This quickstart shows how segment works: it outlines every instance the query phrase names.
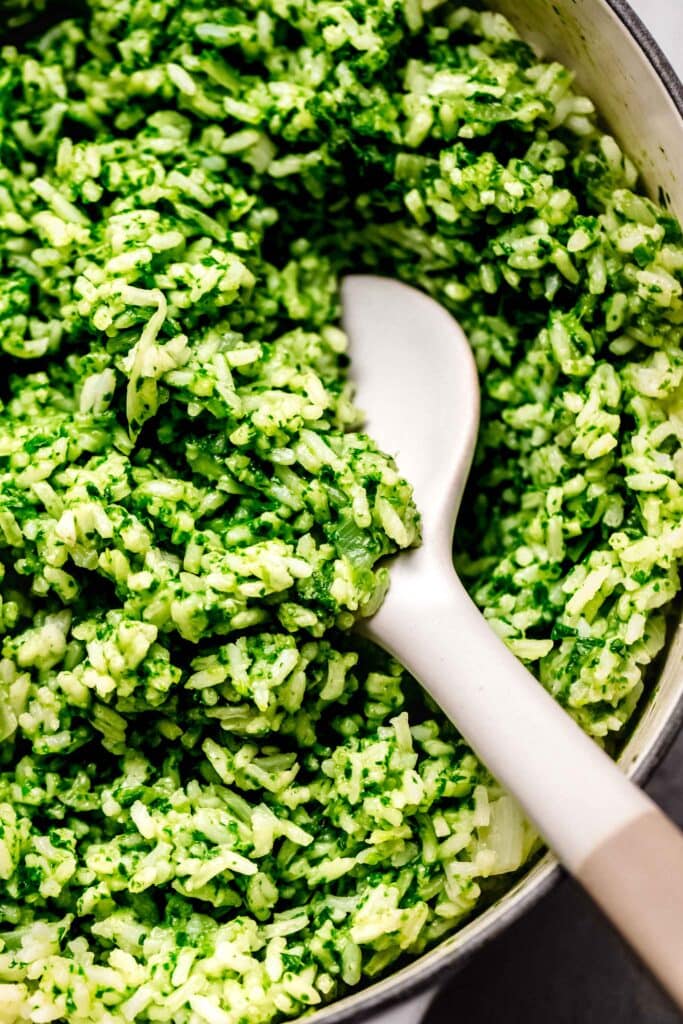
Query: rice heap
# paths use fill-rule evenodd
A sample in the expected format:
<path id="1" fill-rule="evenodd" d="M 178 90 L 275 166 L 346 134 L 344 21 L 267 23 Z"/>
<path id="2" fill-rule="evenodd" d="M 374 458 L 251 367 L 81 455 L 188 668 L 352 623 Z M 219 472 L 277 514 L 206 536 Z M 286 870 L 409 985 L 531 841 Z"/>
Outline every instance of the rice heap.
<path id="1" fill-rule="evenodd" d="M 493 628 L 598 742 L 615 742 L 643 692 L 643 672 L 665 642 L 665 610 L 679 588 L 683 462 L 681 233 L 676 220 L 638 193 L 636 172 L 560 65 L 540 63 L 502 17 L 427 0 L 242 0 L 90 0 L 86 12 L 18 49 L 4 48 L 0 70 L 0 334 L 4 388 L 0 416 L 0 1021 L 260 1023 L 326 1002 L 452 930 L 528 859 L 536 840 L 515 806 L 399 666 L 348 632 L 354 620 L 378 607 L 388 582 L 381 558 L 419 541 L 418 514 L 394 463 L 366 437 L 346 379 L 345 339 L 339 327 L 339 274 L 361 266 L 398 276 L 430 292 L 456 314 L 471 338 L 483 384 L 483 420 L 477 466 L 458 529 L 456 563 Z"/>

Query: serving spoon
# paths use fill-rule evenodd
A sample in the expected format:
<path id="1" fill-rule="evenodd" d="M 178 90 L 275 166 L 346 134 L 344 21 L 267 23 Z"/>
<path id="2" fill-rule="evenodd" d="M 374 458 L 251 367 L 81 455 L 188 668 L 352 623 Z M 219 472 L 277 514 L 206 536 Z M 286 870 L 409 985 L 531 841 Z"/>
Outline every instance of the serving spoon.
<path id="1" fill-rule="evenodd" d="M 479 388 L 475 363 L 464 331 L 443 307 L 420 291 L 394 280 L 370 275 L 347 276 L 342 283 L 343 324 L 349 336 L 357 403 L 367 414 L 367 430 L 383 448 L 394 455 L 401 473 L 411 482 L 422 517 L 423 545 L 394 557 L 391 563 L 389 591 L 380 609 L 361 626 L 364 633 L 403 663 L 445 712 L 498 781 L 513 794 L 551 848 L 645 962 L 679 1007 L 683 1008 L 683 834 L 570 717 L 498 638 L 467 594 L 452 564 L 452 537 L 477 438 L 479 415 Z"/>

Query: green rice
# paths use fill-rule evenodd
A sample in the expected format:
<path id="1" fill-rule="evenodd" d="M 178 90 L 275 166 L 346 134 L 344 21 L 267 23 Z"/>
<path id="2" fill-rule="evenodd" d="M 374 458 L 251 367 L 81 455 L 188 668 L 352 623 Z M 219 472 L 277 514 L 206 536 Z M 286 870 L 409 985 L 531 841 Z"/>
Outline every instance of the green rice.
<path id="1" fill-rule="evenodd" d="M 255 1024 L 300 1015 L 428 948 L 491 899 L 539 846 L 519 810 L 400 667 L 348 630 L 378 607 L 389 583 L 384 557 L 419 541 L 419 516 L 395 463 L 365 436 L 347 377 L 346 340 L 339 326 L 339 276 L 359 266 L 400 277 L 432 293 L 459 318 L 471 340 L 481 375 L 483 414 L 477 462 L 457 532 L 456 565 L 492 627 L 595 739 L 613 747 L 640 702 L 647 667 L 664 645 L 667 607 L 678 591 L 683 542 L 682 237 L 676 220 L 638 192 L 636 171 L 561 65 L 541 63 L 502 17 L 431 0 L 245 0 L 89 0 L 86 13 L 3 55 L 0 72 L 0 339 L 3 373 L 0 425 L 0 1022 Z M 17 25 L 32 13 L 21 1 L 7 8 Z"/>

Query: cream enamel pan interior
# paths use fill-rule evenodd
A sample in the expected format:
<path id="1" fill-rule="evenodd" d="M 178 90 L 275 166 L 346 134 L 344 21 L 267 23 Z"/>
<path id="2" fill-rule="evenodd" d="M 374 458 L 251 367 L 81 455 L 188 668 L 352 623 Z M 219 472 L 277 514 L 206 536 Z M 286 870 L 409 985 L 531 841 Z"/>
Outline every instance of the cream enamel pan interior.
<path id="1" fill-rule="evenodd" d="M 489 5 L 505 14 L 543 57 L 559 60 L 574 71 L 580 88 L 594 100 L 606 125 L 639 167 L 649 193 L 683 219 L 683 86 L 650 36 L 624 0 L 497 0 Z M 419 992 L 436 985 L 462 966 L 481 945 L 500 932 L 552 886 L 561 872 L 555 858 L 548 853 L 509 891 L 474 920 L 424 956 L 364 990 L 339 1001 L 307 1018 L 316 1024 L 330 1024 L 374 1018 L 393 1006 L 395 1010 L 384 1018 L 384 1022 L 417 1019 L 421 1004 L 405 1005 Z M 658 675 L 651 682 L 646 703 L 619 760 L 626 773 L 642 783 L 663 755 L 683 721 L 683 622 L 673 620 L 666 656 L 660 663 Z M 397 1004 L 403 1004 L 404 1015 L 399 1012 Z"/>

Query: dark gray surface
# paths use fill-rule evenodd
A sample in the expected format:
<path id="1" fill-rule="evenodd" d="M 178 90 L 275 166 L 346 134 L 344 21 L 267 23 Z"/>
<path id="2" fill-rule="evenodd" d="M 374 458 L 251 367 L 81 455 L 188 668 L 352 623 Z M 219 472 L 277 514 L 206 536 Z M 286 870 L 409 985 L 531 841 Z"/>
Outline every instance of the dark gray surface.
<path id="1" fill-rule="evenodd" d="M 425 1018 L 425 1024 L 455 1024 L 463 1020 L 471 1024 L 611 1024 L 679 1024 L 683 1017 L 673 1008 L 576 885 L 566 878 L 550 895 L 484 950 L 445 988 Z M 647 790 L 678 823 L 683 825 L 683 739 L 680 735 Z"/>

